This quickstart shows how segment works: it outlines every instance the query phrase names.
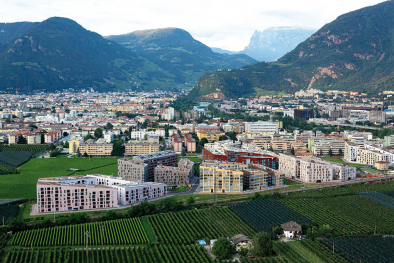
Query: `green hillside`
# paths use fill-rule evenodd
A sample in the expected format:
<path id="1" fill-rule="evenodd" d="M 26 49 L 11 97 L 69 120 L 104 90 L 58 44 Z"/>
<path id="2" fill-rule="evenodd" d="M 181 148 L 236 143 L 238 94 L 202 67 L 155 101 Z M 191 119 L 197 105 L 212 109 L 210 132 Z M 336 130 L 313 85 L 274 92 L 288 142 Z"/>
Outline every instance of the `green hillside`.
<path id="1" fill-rule="evenodd" d="M 371 93 L 392 89 L 394 82 L 394 1 L 388 1 L 383 3 L 345 14 L 320 29 L 312 36 L 276 62 L 270 63 L 263 62 L 231 71 L 219 71 L 204 74 L 190 93 L 190 97 L 211 96 L 215 93 L 223 97 L 234 98 L 256 94 L 256 89 L 260 90 L 291 93 L 301 89 L 314 88 L 325 90 L 331 89 L 348 90 Z"/>
<path id="2" fill-rule="evenodd" d="M 163 69 L 170 72 L 176 76 L 176 81 L 180 83 L 187 83 L 191 84 L 195 83 L 204 72 L 220 69 L 228 69 L 237 68 L 258 62 L 245 54 L 235 55 L 220 54 L 212 51 L 209 47 L 194 39 L 187 31 L 177 28 L 164 28 L 162 29 L 142 30 L 123 35 L 112 36 L 108 36 L 107 39 L 114 41 L 129 49 L 159 66 Z"/>

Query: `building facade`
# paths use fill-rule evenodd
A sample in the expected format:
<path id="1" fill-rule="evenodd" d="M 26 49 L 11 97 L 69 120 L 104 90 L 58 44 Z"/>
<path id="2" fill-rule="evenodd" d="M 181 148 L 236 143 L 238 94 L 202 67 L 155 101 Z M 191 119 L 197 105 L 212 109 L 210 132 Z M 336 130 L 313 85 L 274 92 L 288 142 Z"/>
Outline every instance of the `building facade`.
<path id="1" fill-rule="evenodd" d="M 124 159 L 118 159 L 118 175 L 126 180 L 135 181 L 148 182 L 148 164 L 134 160 L 126 158 L 122 158 Z"/>
<path id="2" fill-rule="evenodd" d="M 140 155 L 155 153 L 160 151 L 160 144 L 155 142 L 147 141 L 129 141 L 129 143 L 125 144 L 125 156 Z"/>
<path id="3" fill-rule="evenodd" d="M 168 185 L 169 186 L 187 186 L 189 185 L 190 173 L 190 169 L 177 167 L 169 166 L 165 166 L 159 165 L 154 168 L 154 181 L 158 183 L 163 183 Z"/>
<path id="4" fill-rule="evenodd" d="M 178 155 L 176 152 L 168 150 L 169 151 L 163 151 L 155 153 L 136 156 L 133 157 L 133 160 L 138 161 L 142 163 L 146 163 L 148 165 L 147 168 L 147 177 L 148 181 L 153 181 L 154 179 L 154 168 L 159 165 L 168 166 L 174 166 L 176 167 L 178 163 Z"/>

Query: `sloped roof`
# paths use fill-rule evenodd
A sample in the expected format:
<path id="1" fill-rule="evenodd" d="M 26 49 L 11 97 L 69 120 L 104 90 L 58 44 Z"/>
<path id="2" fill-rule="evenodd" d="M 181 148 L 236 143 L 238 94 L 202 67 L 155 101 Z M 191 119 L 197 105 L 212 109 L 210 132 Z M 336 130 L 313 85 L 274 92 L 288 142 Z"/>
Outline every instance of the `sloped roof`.
<path id="1" fill-rule="evenodd" d="M 241 242 L 250 241 L 251 241 L 250 238 L 242 234 L 238 234 L 236 235 L 231 238 L 230 237 L 230 241 L 232 241 L 234 245 L 236 245 Z"/>
<path id="2" fill-rule="evenodd" d="M 292 221 L 285 223 L 281 225 L 282 229 L 285 231 L 302 231 L 302 229 L 301 225 L 300 225 L 295 222 Z"/>

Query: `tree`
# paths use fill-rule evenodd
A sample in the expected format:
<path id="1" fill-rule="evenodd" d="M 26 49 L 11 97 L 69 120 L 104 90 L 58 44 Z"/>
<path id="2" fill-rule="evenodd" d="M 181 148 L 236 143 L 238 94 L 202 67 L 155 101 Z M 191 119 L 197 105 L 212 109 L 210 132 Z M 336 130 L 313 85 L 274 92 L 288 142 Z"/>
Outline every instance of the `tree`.
<path id="1" fill-rule="evenodd" d="M 294 155 L 295 155 L 295 151 L 293 146 L 291 149 L 291 154 Z"/>
<path id="2" fill-rule="evenodd" d="M 232 255 L 236 253 L 236 251 L 235 247 L 228 239 L 224 238 L 220 238 L 216 240 L 217 241 L 213 244 L 212 253 L 212 254 L 216 256 L 217 259 L 222 260 L 226 259 L 230 259 Z"/>
<path id="3" fill-rule="evenodd" d="M 332 150 L 330 148 L 328 153 L 331 158 L 332 155 Z"/>
<path id="4" fill-rule="evenodd" d="M 223 141 L 228 139 L 226 135 L 222 135 L 219 137 L 219 141 Z"/>
<path id="5" fill-rule="evenodd" d="M 186 156 L 186 151 L 185 147 L 182 147 L 181 156 Z"/>
<path id="6" fill-rule="evenodd" d="M 67 132 L 63 132 L 63 137 L 67 137 L 69 134 Z"/>
<path id="7" fill-rule="evenodd" d="M 81 154 L 79 149 L 78 147 L 76 155 L 77 157 L 81 157 Z"/>
<path id="8" fill-rule="evenodd" d="M 101 128 L 97 128 L 94 132 L 95 139 L 96 138 L 102 138 L 103 136 L 103 132 Z"/>
<path id="9" fill-rule="evenodd" d="M 268 234 L 263 232 L 260 232 L 255 235 L 253 239 L 253 254 L 256 256 L 272 256 L 274 252 L 273 249 L 273 242 L 271 237 L 272 236 Z"/>
<path id="10" fill-rule="evenodd" d="M 273 232 L 278 235 L 284 234 L 283 233 L 283 229 L 279 226 L 275 227 L 275 228 Z"/>
<path id="11" fill-rule="evenodd" d="M 247 256 L 248 252 L 249 252 L 247 248 L 241 247 L 238 252 L 241 258 L 245 258 Z"/>
<path id="12" fill-rule="evenodd" d="M 18 138 L 17 144 L 27 144 L 27 139 L 21 135 L 19 135 Z"/>
<path id="13" fill-rule="evenodd" d="M 339 149 L 339 156 L 342 156 L 343 152 L 342 153 L 342 149 Z"/>
<path id="14" fill-rule="evenodd" d="M 108 122 L 105 127 L 106 130 L 111 129 L 113 129 L 113 125 L 109 122 Z"/>
<path id="15" fill-rule="evenodd" d="M 322 149 L 320 149 L 319 156 L 322 156 Z"/>
<path id="16" fill-rule="evenodd" d="M 90 139 L 91 139 L 95 138 L 90 134 L 87 134 L 84 139 L 84 141 L 86 141 Z"/>
<path id="17" fill-rule="evenodd" d="M 83 155 L 83 157 L 88 157 L 88 154 L 85 152 Z"/>
<path id="18" fill-rule="evenodd" d="M 56 148 L 56 147 L 52 142 L 49 148 L 51 150 L 57 149 Z"/>
<path id="19" fill-rule="evenodd" d="M 144 140 L 148 140 L 148 134 L 145 134 L 144 136 Z"/>
<path id="20" fill-rule="evenodd" d="M 188 205 L 191 205 L 195 203 L 195 200 L 193 196 L 192 196 L 188 197 L 188 198 L 186 202 Z"/>

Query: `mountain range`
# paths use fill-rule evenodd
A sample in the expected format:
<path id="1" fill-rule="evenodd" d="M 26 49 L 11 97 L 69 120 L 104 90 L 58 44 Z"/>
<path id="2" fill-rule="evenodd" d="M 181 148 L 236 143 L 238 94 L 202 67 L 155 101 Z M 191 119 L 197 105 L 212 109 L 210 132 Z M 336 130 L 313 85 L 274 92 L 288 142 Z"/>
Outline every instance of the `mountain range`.
<path id="1" fill-rule="evenodd" d="M 274 27 L 261 31 L 256 30 L 252 36 L 249 44 L 244 50 L 237 52 L 224 50 L 219 48 L 210 48 L 215 52 L 219 53 L 223 53 L 232 55 L 237 54 L 245 54 L 259 61 L 275 61 L 287 53 L 293 50 L 297 45 L 305 40 L 318 30 L 314 29 L 296 27 Z"/>
<path id="2" fill-rule="evenodd" d="M 317 88 L 323 90 L 346 90 L 363 92 L 375 94 L 381 91 L 393 89 L 394 81 L 394 1 L 387 1 L 376 5 L 360 9 L 340 16 L 332 22 L 327 24 L 276 62 L 262 62 L 229 71 L 217 71 L 204 74 L 199 80 L 195 88 L 189 93 L 189 97 L 222 98 L 236 98 L 246 96 L 276 94 L 281 92 L 292 93 L 301 89 Z"/>
<path id="3" fill-rule="evenodd" d="M 204 72 L 220 69 L 237 68 L 258 62 L 245 55 L 231 55 L 214 53 L 206 46 L 192 38 L 190 34 L 183 30 L 174 28 L 140 31 L 125 35 L 105 38 L 98 34 L 87 30 L 74 21 L 66 18 L 54 17 L 39 23 L 26 22 L 0 23 L 0 90 L 7 91 L 32 92 L 36 90 L 51 91 L 70 88 L 79 89 L 93 86 L 96 90 L 105 91 L 121 89 L 139 89 L 143 90 L 164 89 L 173 89 L 181 85 L 193 86 Z"/>

